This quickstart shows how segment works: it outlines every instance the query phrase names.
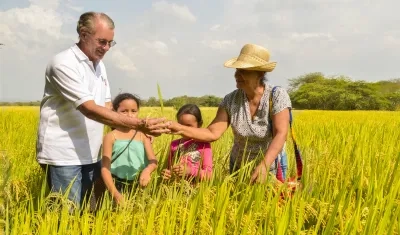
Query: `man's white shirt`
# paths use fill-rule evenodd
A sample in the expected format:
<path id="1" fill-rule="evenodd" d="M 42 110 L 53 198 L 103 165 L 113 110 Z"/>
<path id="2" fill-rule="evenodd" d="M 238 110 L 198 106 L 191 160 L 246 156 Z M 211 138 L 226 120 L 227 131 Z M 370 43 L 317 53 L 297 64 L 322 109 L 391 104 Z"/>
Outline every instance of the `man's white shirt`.
<path id="1" fill-rule="evenodd" d="M 111 101 L 110 89 L 105 68 L 102 60 L 95 67 L 85 54 L 75 45 L 70 48 L 56 55 L 49 63 L 46 70 L 44 96 L 40 108 L 40 119 L 37 144 L 37 156 L 38 162 L 42 164 L 59 165 L 82 165 L 95 163 L 99 161 L 99 152 L 102 142 L 104 125 L 85 117 L 76 107 L 87 101 L 92 100 L 98 105 L 105 106 L 105 103 Z"/>

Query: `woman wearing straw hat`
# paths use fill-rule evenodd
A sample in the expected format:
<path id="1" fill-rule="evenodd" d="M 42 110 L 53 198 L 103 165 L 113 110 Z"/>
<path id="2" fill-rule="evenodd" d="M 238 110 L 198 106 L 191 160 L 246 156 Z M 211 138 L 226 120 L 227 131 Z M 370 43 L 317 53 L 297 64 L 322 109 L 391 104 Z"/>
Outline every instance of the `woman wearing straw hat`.
<path id="1" fill-rule="evenodd" d="M 172 133 L 177 133 L 185 137 L 208 142 L 214 141 L 220 138 L 230 125 L 232 128 L 234 136 L 234 142 L 230 154 L 230 172 L 232 173 L 240 168 L 244 163 L 257 159 L 261 154 L 261 160 L 255 168 L 251 177 L 251 181 L 265 182 L 268 171 L 275 176 L 277 169 L 276 160 L 284 146 L 286 139 L 289 126 L 289 109 L 291 109 L 291 101 L 287 92 L 283 88 L 277 87 L 273 93 L 271 118 L 273 123 L 273 134 L 270 126 L 269 101 L 272 89 L 266 82 L 266 73 L 274 70 L 276 63 L 270 61 L 270 55 L 268 50 L 258 45 L 250 44 L 245 44 L 240 52 L 240 55 L 225 62 L 224 66 L 230 68 L 236 68 L 235 76 L 237 89 L 225 96 L 219 107 L 215 118 L 207 128 L 194 128 L 181 125 L 176 122 L 170 122 L 169 128 Z"/>

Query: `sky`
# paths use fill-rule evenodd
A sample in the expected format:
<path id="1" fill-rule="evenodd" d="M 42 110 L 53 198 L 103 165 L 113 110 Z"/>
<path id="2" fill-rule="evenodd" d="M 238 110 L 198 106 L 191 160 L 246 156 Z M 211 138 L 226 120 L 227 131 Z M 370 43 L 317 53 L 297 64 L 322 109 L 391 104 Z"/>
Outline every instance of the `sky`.
<path id="1" fill-rule="evenodd" d="M 254 43 L 267 48 L 271 55 L 270 60 L 278 62 L 275 70 L 267 75 L 270 84 L 288 87 L 288 79 L 313 72 L 321 72 L 328 76 L 344 75 L 354 80 L 374 81 L 400 78 L 399 64 L 400 60 L 400 17 L 400 1 L 396 0 L 373 1 L 369 0 L 213 0 L 194 1 L 172 0 L 141 1 L 119 0 L 112 1 L 100 0 L 0 0 L 0 43 L 4 44 L 0 49 L 0 101 L 34 101 L 42 99 L 45 79 L 44 75 L 47 64 L 54 55 L 74 45 L 77 41 L 76 24 L 81 14 L 87 11 L 97 11 L 107 13 L 114 21 L 116 26 L 114 39 L 118 43 L 103 57 L 105 63 L 113 97 L 121 92 L 130 92 L 138 95 L 142 98 L 157 97 L 157 82 L 165 99 L 183 95 L 193 96 L 212 95 L 222 97 L 235 89 L 234 69 L 224 68 L 223 63 L 228 59 L 238 56 L 241 48 L 247 43 Z"/>

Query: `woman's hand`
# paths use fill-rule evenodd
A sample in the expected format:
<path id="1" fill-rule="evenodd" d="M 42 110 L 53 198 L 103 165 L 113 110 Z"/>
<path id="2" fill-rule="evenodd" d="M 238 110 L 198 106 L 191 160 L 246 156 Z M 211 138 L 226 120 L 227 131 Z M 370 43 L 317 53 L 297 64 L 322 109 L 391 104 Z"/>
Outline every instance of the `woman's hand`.
<path id="1" fill-rule="evenodd" d="M 184 164 L 181 163 L 181 164 L 176 165 L 172 167 L 173 173 L 174 173 L 179 176 L 181 177 L 187 175 L 189 175 L 191 173 L 191 169 L 188 165 Z"/>
<path id="2" fill-rule="evenodd" d="M 167 122 L 167 127 L 169 130 L 171 135 L 172 134 L 179 135 L 183 133 L 183 132 L 180 127 L 181 127 L 180 124 L 174 121 L 167 121 L 166 124 Z"/>
<path id="3" fill-rule="evenodd" d="M 140 175 L 139 182 L 140 186 L 144 187 L 147 186 L 151 179 L 151 173 L 147 168 L 145 169 L 144 169 L 142 173 Z"/>
<path id="4" fill-rule="evenodd" d="M 260 183 L 264 183 L 267 178 L 268 171 L 266 165 L 264 161 L 262 161 L 254 170 L 251 177 L 251 182 L 252 184 L 256 182 Z"/>
<path id="5" fill-rule="evenodd" d="M 169 169 L 164 169 L 162 172 L 162 177 L 164 180 L 168 180 L 171 179 L 171 175 L 172 177 L 171 172 Z"/>

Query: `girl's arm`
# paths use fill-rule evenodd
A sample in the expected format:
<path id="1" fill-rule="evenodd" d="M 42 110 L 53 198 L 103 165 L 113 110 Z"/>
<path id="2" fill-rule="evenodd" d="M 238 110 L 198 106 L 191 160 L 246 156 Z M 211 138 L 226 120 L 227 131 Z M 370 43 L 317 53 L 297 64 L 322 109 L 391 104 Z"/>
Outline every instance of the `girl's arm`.
<path id="1" fill-rule="evenodd" d="M 163 179 L 168 180 L 170 179 L 172 175 L 171 170 L 172 164 L 171 164 L 173 159 L 174 149 L 172 142 L 170 145 L 169 154 L 166 160 L 164 161 L 161 174 Z"/>
<path id="2" fill-rule="evenodd" d="M 151 142 L 149 138 L 145 137 L 143 140 L 143 142 L 146 154 L 148 159 L 148 163 L 149 163 L 145 169 L 144 169 L 140 175 L 140 177 L 139 182 L 141 186 L 145 186 L 149 183 L 151 178 L 151 174 L 157 167 L 158 162 L 156 158 L 152 147 Z"/>
<path id="3" fill-rule="evenodd" d="M 202 166 L 197 170 L 193 168 L 191 170 L 191 175 L 195 177 L 199 176 L 201 180 L 206 179 L 211 179 L 212 175 L 213 162 L 212 161 L 212 151 L 210 143 L 205 143 L 202 148 L 203 149 L 199 149 L 200 152 L 202 157 Z"/>
<path id="4" fill-rule="evenodd" d="M 119 203 L 122 198 L 122 196 L 118 191 L 115 186 L 112 178 L 110 169 L 111 167 L 112 147 L 114 142 L 114 138 L 111 132 L 106 135 L 105 136 L 103 140 L 103 146 L 102 163 L 101 174 L 104 182 L 107 188 L 110 192 L 113 197 Z"/>
<path id="5" fill-rule="evenodd" d="M 143 140 L 145 150 L 148 160 L 149 164 L 148 165 L 145 169 L 146 171 L 146 168 L 149 172 L 150 173 L 154 171 L 157 167 L 158 163 L 158 161 L 155 156 L 150 139 L 146 137 Z"/>
<path id="6" fill-rule="evenodd" d="M 225 109 L 220 107 L 217 112 L 216 116 L 210 125 L 206 128 L 198 128 L 185 126 L 180 124 L 176 122 L 170 122 L 170 125 L 167 127 L 174 133 L 179 134 L 187 138 L 190 138 L 199 141 L 207 142 L 211 142 L 219 139 L 229 126 L 229 119 L 228 114 Z"/>

